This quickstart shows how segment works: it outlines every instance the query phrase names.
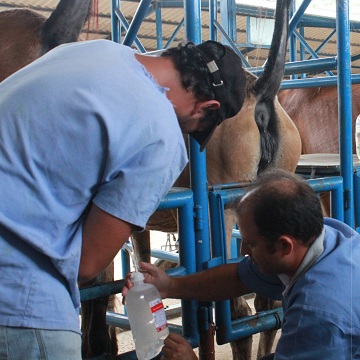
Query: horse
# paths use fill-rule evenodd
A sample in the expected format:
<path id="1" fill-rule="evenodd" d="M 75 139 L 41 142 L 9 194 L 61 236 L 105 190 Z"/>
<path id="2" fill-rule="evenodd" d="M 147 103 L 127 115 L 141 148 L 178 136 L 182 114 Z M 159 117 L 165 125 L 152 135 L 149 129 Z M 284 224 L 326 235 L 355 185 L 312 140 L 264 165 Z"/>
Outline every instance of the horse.
<path id="1" fill-rule="evenodd" d="M 302 154 L 325 153 L 339 154 L 338 119 L 338 95 L 336 86 L 329 86 L 323 87 L 322 86 L 311 88 L 302 88 L 281 90 L 278 94 L 279 101 L 285 110 L 292 119 L 300 133 L 302 145 Z M 352 121 L 353 133 L 355 129 L 355 122 L 357 117 L 360 113 L 360 84 L 354 84 L 352 87 Z M 353 153 L 356 153 L 355 146 L 355 137 L 352 138 Z"/>
<path id="2" fill-rule="evenodd" d="M 281 106 L 276 95 L 282 79 L 287 40 L 288 1 L 277 1 L 275 29 L 268 59 L 263 74 L 258 78 L 246 70 L 246 93 L 243 106 L 238 114 L 222 123 L 215 131 L 207 146 L 207 179 L 209 185 L 238 182 L 243 183 L 248 183 L 255 180 L 258 174 L 270 168 L 280 168 L 294 172 L 296 168 L 301 152 L 301 142 L 297 128 Z M 165 211 L 155 212 L 147 224 L 147 231 L 132 234 L 133 249 L 141 261 L 150 261 L 150 236 L 149 231 L 154 230 L 172 233 L 177 232 L 176 211 Z M 251 358 L 251 339 L 237 341 L 231 344 L 234 359 L 247 360 Z M 232 319 L 250 315 L 251 311 L 244 298 L 232 300 Z M 260 357 L 270 352 L 275 335 L 275 331 L 270 331 L 261 335 L 260 346 L 257 357 Z M 233 212 L 231 208 L 226 209 L 226 225 L 227 239 L 230 239 L 234 223 Z M 190 184 L 189 168 L 187 167 L 174 186 L 189 188 Z M 257 310 L 264 309 L 264 305 L 273 307 L 274 303 L 268 303 L 266 299 L 261 299 L 257 296 L 255 304 Z"/>
<path id="3" fill-rule="evenodd" d="M 336 86 L 322 86 L 311 88 L 302 88 L 281 90 L 278 94 L 279 101 L 285 110 L 293 120 L 300 134 L 302 146 L 302 154 L 328 153 L 339 154 L 338 94 Z M 360 113 L 360 84 L 354 84 L 352 87 L 352 130 L 355 134 L 355 122 L 357 117 Z M 330 216 L 330 198 L 329 193 L 321 193 L 321 200 L 323 211 L 325 216 Z M 355 142 L 355 138 L 353 135 L 352 142 L 353 153 L 356 153 Z"/>
<path id="4" fill-rule="evenodd" d="M 0 12 L 0 81 L 2 81 L 10 75 L 38 58 L 53 48 L 61 44 L 78 41 L 82 29 L 86 20 L 90 15 L 93 4 L 92 0 L 61 0 L 56 8 L 48 18 L 33 10 L 24 8 L 17 8 Z"/>

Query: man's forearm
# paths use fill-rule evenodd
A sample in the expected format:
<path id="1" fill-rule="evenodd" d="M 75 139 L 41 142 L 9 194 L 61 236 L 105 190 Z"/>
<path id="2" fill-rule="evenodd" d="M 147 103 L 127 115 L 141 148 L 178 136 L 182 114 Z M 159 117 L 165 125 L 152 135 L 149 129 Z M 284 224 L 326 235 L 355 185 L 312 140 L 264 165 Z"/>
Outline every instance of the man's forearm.
<path id="1" fill-rule="evenodd" d="M 237 263 L 222 265 L 217 267 L 194 274 L 180 277 L 176 277 L 172 279 L 171 285 L 167 292 L 168 298 L 191 299 L 202 301 L 219 301 L 234 298 L 246 294 L 250 292 L 244 285 L 237 275 Z"/>

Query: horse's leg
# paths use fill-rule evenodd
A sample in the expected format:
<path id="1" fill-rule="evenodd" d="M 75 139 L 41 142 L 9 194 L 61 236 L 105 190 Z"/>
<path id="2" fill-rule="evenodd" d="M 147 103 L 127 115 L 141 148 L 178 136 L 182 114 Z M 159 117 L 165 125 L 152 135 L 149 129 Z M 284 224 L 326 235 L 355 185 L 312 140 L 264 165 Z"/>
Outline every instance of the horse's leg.
<path id="1" fill-rule="evenodd" d="M 139 262 L 141 261 L 146 262 L 150 262 L 151 256 L 150 235 L 150 231 L 146 230 L 145 231 L 137 233 L 133 233 L 131 238 L 133 247 L 133 253 L 135 256 L 135 261 Z"/>
<path id="2" fill-rule="evenodd" d="M 263 356 L 267 355 L 271 353 L 277 331 L 277 329 L 271 329 L 273 330 L 268 330 L 260 333 L 259 346 L 258 348 L 257 359 L 259 359 Z M 257 312 L 276 308 L 281 307 L 281 301 L 266 299 L 256 294 L 254 302 L 254 306 Z"/>
<path id="3" fill-rule="evenodd" d="M 323 192 L 325 193 L 320 193 L 320 199 L 323 215 L 326 217 L 331 217 L 331 206 L 330 193 L 328 192 Z"/>
<path id="4" fill-rule="evenodd" d="M 230 343 L 234 360 L 250 360 L 251 358 L 252 340 L 252 336 L 248 336 L 250 337 L 240 339 L 236 341 Z M 234 299 L 230 301 L 231 309 L 231 316 L 232 320 L 238 319 L 244 317 L 251 315 L 251 309 L 243 296 L 238 298 Z"/>
<path id="5" fill-rule="evenodd" d="M 251 360 L 252 340 L 252 336 L 250 336 L 230 343 L 234 360 Z M 252 315 L 251 309 L 248 304 L 244 297 L 240 297 L 230 300 L 231 316 L 232 320 L 235 320 L 244 317 Z M 232 231 L 235 223 L 234 218 L 234 211 L 231 209 L 225 209 L 226 234 L 228 254 L 228 258 L 231 256 L 230 251 L 230 244 L 232 235 Z"/>
<path id="6" fill-rule="evenodd" d="M 118 351 L 116 332 L 115 327 L 106 325 L 106 311 L 109 310 L 114 311 L 115 305 L 115 296 L 110 296 L 82 302 L 81 313 L 82 343 L 82 356 L 84 359 L 104 354 L 117 355 Z M 93 281 L 93 285 L 103 282 L 107 282 L 114 281 L 114 264 L 113 262 Z"/>

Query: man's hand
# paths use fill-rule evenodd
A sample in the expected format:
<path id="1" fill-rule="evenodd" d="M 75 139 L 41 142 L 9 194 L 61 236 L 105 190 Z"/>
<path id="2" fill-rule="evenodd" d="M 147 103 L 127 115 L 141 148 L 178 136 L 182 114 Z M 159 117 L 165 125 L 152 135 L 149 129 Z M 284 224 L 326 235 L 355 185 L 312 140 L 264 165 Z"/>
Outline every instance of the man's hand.
<path id="1" fill-rule="evenodd" d="M 175 333 L 170 333 L 164 342 L 164 345 L 162 349 L 162 356 L 160 360 L 197 360 L 197 357 L 188 341 L 181 336 Z"/>
<path id="2" fill-rule="evenodd" d="M 145 279 L 145 283 L 149 283 L 154 285 L 158 290 L 162 298 L 166 298 L 172 283 L 171 277 L 167 275 L 165 271 L 161 269 L 156 266 L 149 263 L 142 262 L 139 264 L 140 270 L 143 274 Z M 128 291 L 133 285 L 130 279 L 131 273 L 127 273 L 125 280 L 125 285 L 122 290 L 123 304 L 125 303 L 125 299 Z"/>

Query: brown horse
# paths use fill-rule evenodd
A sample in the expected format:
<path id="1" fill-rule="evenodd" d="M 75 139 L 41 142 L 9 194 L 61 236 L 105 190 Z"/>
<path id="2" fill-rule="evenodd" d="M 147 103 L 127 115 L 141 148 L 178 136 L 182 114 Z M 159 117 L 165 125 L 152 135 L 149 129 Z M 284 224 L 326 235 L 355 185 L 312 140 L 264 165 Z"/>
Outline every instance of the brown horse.
<path id="1" fill-rule="evenodd" d="M 297 127 L 300 134 L 302 145 L 302 154 L 328 153 L 339 154 L 338 94 L 336 85 L 327 87 L 301 88 L 283 90 L 279 92 L 278 97 L 281 104 L 292 119 Z M 355 132 L 355 122 L 357 117 L 360 113 L 360 84 L 354 84 L 352 87 L 352 125 L 353 135 Z M 324 215 L 330 216 L 330 198 L 329 193 L 321 193 L 321 199 Z M 353 153 L 356 153 L 355 144 L 355 137 L 353 136 L 352 143 Z"/>
<path id="2" fill-rule="evenodd" d="M 77 41 L 84 24 L 90 12 L 92 4 L 92 0 L 61 0 L 56 8 L 48 19 L 42 15 L 32 10 L 23 8 L 19 9 L 14 9 L 0 12 L 0 81 L 44 54 L 53 48 L 61 44 Z"/>
<path id="3" fill-rule="evenodd" d="M 325 87 L 303 88 L 283 90 L 279 92 L 278 97 L 281 104 L 292 119 L 299 131 L 302 144 L 302 154 L 323 153 L 339 153 L 338 120 L 338 95 L 336 86 Z M 355 122 L 357 117 L 360 113 L 360 84 L 354 84 L 352 87 L 352 114 L 353 134 L 355 129 Z M 353 153 L 356 153 L 355 146 L 355 139 L 353 136 Z"/>
<path id="4" fill-rule="evenodd" d="M 207 178 L 209 185 L 239 182 L 250 182 L 256 179 L 257 175 L 268 168 L 281 168 L 294 172 L 300 156 L 301 148 L 300 138 L 296 128 L 291 120 L 279 103 L 276 96 L 283 74 L 283 68 L 286 50 L 288 1 L 277 1 L 275 29 L 269 57 L 262 75 L 258 78 L 246 71 L 246 94 L 242 110 L 234 117 L 227 120 L 217 128 L 207 146 Z M 169 232 L 177 232 L 176 211 L 161 211 L 154 214 L 148 223 L 147 229 Z M 150 261 L 150 237 L 148 232 L 133 234 L 133 243 L 135 251 L 142 260 Z M 239 359 L 247 360 L 251 358 L 251 339 L 245 341 L 241 340 L 231 344 L 234 359 Z M 232 303 L 233 312 L 232 317 L 237 318 L 250 314 L 250 308 L 242 297 Z M 258 356 L 262 356 L 270 352 L 275 332 L 271 331 L 265 339 L 261 338 Z M 232 214 L 232 209 L 226 209 L 226 220 L 227 238 L 230 239 L 234 221 Z M 181 187 L 190 187 L 188 168 L 174 185 Z"/>

